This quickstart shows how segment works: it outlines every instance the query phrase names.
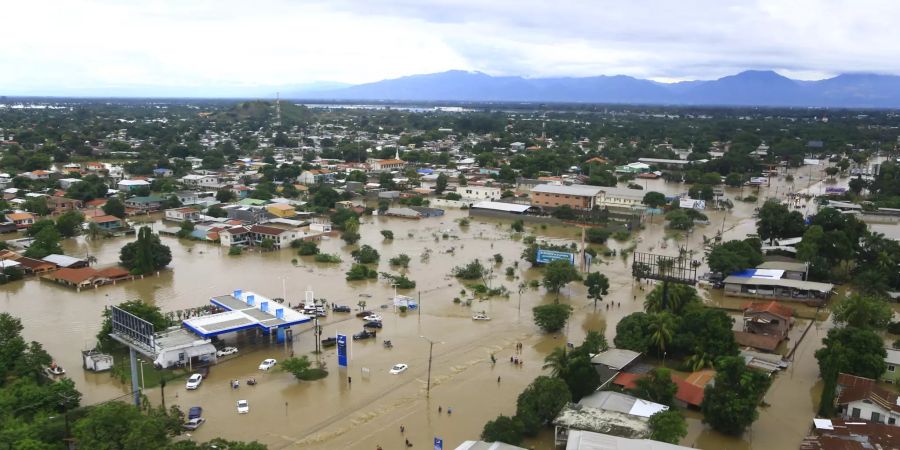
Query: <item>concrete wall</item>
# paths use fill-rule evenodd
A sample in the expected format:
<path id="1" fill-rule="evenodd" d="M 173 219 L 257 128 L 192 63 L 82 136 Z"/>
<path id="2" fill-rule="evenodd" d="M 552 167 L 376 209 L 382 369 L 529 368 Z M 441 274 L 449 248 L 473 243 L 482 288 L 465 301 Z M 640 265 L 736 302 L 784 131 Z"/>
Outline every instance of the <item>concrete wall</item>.
<path id="1" fill-rule="evenodd" d="M 528 223 L 548 224 L 555 225 L 561 225 L 565 223 L 558 219 L 548 216 L 538 216 L 526 215 L 497 211 L 474 209 L 470 209 L 469 212 L 470 217 L 486 217 L 509 220 L 522 220 Z"/>
<path id="2" fill-rule="evenodd" d="M 460 200 L 451 200 L 436 198 L 429 198 L 429 206 L 434 207 L 460 208 L 465 205 L 468 206 L 476 202 L 468 202 Z"/>

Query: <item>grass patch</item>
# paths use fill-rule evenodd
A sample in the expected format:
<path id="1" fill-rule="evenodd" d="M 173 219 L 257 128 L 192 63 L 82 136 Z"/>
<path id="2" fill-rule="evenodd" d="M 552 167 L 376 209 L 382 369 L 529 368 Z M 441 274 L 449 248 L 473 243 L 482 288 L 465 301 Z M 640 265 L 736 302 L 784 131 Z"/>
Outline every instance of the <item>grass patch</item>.
<path id="1" fill-rule="evenodd" d="M 298 378 L 305 381 L 312 381 L 322 379 L 328 376 L 328 371 L 324 369 L 320 368 L 310 368 L 302 373 Z"/>

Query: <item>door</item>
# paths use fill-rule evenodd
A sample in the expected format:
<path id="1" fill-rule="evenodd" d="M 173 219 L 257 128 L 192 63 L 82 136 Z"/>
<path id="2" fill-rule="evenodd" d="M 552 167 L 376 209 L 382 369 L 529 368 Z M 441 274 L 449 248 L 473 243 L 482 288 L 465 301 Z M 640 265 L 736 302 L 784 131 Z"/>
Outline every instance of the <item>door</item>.
<path id="1" fill-rule="evenodd" d="M 852 408 L 851 417 L 851 418 L 855 419 L 859 419 L 861 414 L 861 410 L 858 408 Z"/>

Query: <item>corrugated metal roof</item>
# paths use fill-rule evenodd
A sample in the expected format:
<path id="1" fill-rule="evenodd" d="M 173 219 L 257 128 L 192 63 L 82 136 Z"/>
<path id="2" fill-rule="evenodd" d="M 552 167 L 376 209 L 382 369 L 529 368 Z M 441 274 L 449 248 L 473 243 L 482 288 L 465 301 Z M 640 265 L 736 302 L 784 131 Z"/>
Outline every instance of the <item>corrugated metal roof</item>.
<path id="1" fill-rule="evenodd" d="M 729 276 L 724 281 L 725 284 L 755 285 L 758 286 L 772 286 L 787 287 L 805 290 L 812 290 L 822 292 L 829 292 L 833 290 L 834 284 L 787 279 L 774 279 L 756 278 Z"/>

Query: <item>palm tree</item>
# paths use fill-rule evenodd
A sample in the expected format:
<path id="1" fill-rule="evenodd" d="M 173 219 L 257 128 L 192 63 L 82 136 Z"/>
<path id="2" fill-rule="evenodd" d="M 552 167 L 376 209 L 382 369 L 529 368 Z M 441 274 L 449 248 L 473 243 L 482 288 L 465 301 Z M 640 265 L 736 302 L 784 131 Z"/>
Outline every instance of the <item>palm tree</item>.
<path id="1" fill-rule="evenodd" d="M 713 366 L 713 358 L 708 353 L 704 352 L 698 350 L 698 352 L 689 357 L 686 362 L 689 367 L 695 372 Z"/>
<path id="2" fill-rule="evenodd" d="M 558 377 L 567 370 L 570 360 L 570 356 L 565 347 L 557 347 L 545 358 L 545 362 L 542 368 L 551 370 L 551 376 Z"/>
<path id="3" fill-rule="evenodd" d="M 672 341 L 674 334 L 675 323 L 672 315 L 666 312 L 660 312 L 662 313 L 652 314 L 649 318 L 648 328 L 650 332 L 650 343 L 656 346 L 660 354 L 665 353 L 668 346 Z"/>
<path id="4" fill-rule="evenodd" d="M 88 236 L 93 240 L 97 239 L 101 235 L 102 231 L 98 224 L 94 222 L 90 222 L 88 225 L 87 232 Z"/>

